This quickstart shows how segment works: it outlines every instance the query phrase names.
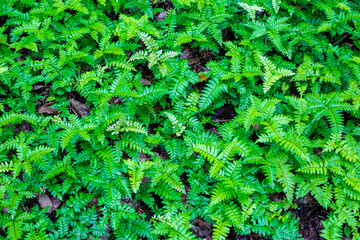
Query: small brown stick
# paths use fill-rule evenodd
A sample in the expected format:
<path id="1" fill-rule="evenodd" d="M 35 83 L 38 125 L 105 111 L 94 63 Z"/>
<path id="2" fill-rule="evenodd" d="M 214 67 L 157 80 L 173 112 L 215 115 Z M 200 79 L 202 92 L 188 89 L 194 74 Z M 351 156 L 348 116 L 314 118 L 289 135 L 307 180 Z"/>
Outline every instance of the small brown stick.
<path id="1" fill-rule="evenodd" d="M 349 34 L 347 33 L 344 37 L 337 41 L 334 45 L 336 45 L 346 38 Z"/>
<path id="2" fill-rule="evenodd" d="M 215 119 L 217 120 L 212 120 L 213 123 L 223 122 L 227 122 L 233 120 L 231 119 L 223 119 L 225 120 Z"/>

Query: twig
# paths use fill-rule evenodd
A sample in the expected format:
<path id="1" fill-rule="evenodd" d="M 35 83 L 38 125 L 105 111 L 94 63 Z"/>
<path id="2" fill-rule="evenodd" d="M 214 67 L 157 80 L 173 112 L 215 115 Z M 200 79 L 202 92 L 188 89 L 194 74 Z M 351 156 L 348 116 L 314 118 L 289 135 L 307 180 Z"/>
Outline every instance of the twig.
<path id="1" fill-rule="evenodd" d="M 227 122 L 233 120 L 231 119 L 227 119 L 223 120 L 217 119 L 216 120 L 212 120 L 213 123 L 223 122 Z"/>
<path id="2" fill-rule="evenodd" d="M 349 34 L 347 33 L 344 37 L 337 41 L 334 45 L 336 45 L 346 38 Z"/>

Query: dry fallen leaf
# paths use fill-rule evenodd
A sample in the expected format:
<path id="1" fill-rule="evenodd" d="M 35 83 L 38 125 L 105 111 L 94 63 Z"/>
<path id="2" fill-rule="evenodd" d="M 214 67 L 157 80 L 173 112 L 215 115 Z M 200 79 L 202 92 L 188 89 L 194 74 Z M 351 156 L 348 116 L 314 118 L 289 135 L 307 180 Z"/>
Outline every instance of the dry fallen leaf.
<path id="1" fill-rule="evenodd" d="M 52 205 L 52 202 L 49 196 L 45 193 L 38 195 L 38 201 L 41 209 L 46 207 Z M 47 213 L 51 213 L 51 207 L 50 207 L 47 212 Z"/>
<path id="2" fill-rule="evenodd" d="M 350 47 L 350 48 L 354 46 L 354 44 L 347 42 L 344 43 L 344 44 Z"/>
<path id="3" fill-rule="evenodd" d="M 58 110 L 53 108 L 49 108 L 52 106 L 53 102 L 48 102 L 46 103 L 38 109 L 38 113 L 41 114 L 47 114 L 52 115 L 57 114 Z"/>
<path id="4" fill-rule="evenodd" d="M 155 18 L 157 21 L 162 21 L 166 18 L 167 12 L 165 11 L 163 11 L 159 13 Z"/>
<path id="5" fill-rule="evenodd" d="M 139 80 L 142 84 L 144 86 L 151 86 L 152 84 L 149 80 L 144 78 L 140 78 L 140 80 Z"/>
<path id="6" fill-rule="evenodd" d="M 141 152 L 140 153 L 140 160 L 141 162 L 150 161 L 151 159 L 150 155 L 145 154 Z"/>
<path id="7" fill-rule="evenodd" d="M 60 206 L 62 203 L 62 201 L 55 197 L 52 197 L 52 198 L 51 202 L 52 200 L 52 205 L 51 209 L 53 209 L 53 210 L 59 207 L 60 207 Z"/>
<path id="8" fill-rule="evenodd" d="M 80 119 L 81 118 L 85 115 L 85 116 L 89 116 L 90 109 L 88 108 L 87 104 L 84 104 L 75 99 L 72 98 L 71 101 L 71 105 L 74 109 L 79 115 Z"/>
<path id="9" fill-rule="evenodd" d="M 44 87 L 44 85 L 33 85 L 33 91 L 35 91 L 40 89 Z"/>
<path id="10" fill-rule="evenodd" d="M 188 59 L 188 64 L 191 65 L 198 63 L 200 60 L 200 58 L 190 58 L 192 59 Z"/>
<path id="11" fill-rule="evenodd" d="M 211 224 L 201 219 L 197 218 L 190 222 L 193 226 L 191 229 L 197 237 L 199 237 L 203 239 L 212 239 L 212 233 L 211 228 L 212 228 Z"/>
<path id="12" fill-rule="evenodd" d="M 182 53 L 182 55 L 178 58 L 183 59 L 190 59 L 191 55 L 190 51 L 188 50 L 190 49 L 185 49 Z"/>
<path id="13" fill-rule="evenodd" d="M 63 203 L 58 198 L 54 197 L 50 198 L 46 193 L 41 193 L 43 194 L 38 195 L 38 201 L 41 208 L 46 208 L 44 207 L 50 206 L 50 207 L 47 212 L 49 214 L 51 214 L 56 208 L 61 207 L 59 206 Z"/>

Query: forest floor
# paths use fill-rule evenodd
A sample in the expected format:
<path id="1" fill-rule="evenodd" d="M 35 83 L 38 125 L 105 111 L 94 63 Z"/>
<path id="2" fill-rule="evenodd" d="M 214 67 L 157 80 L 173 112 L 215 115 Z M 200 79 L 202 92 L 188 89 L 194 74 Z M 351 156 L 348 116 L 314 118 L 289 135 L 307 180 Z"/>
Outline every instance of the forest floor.
<path id="1" fill-rule="evenodd" d="M 291 215 L 299 220 L 299 227 L 300 233 L 305 240 L 314 240 L 321 239 L 320 232 L 323 228 L 321 221 L 326 220 L 329 211 L 323 208 L 315 199 L 308 195 L 307 196 L 294 200 L 299 208 L 291 210 Z M 203 72 L 211 70 L 204 65 L 209 61 L 216 60 L 216 56 L 212 52 L 205 50 L 201 50 L 198 48 L 193 48 L 189 45 L 184 48 L 181 59 L 188 59 L 189 65 L 194 72 Z M 32 87 L 35 93 L 45 97 L 37 102 L 37 112 L 46 116 L 57 115 L 58 111 L 50 106 L 54 103 L 44 101 L 49 95 L 51 87 L 43 85 L 37 85 Z M 74 114 L 78 117 L 88 116 L 92 106 L 88 106 L 85 99 L 75 92 L 67 95 L 71 102 L 69 109 L 70 113 Z M 51 204 L 53 207 L 49 209 L 51 217 L 55 216 L 55 208 L 58 208 L 64 203 L 55 198 L 50 198 L 42 194 L 34 199 L 28 199 L 26 208 L 31 208 L 37 204 L 41 207 Z M 212 240 L 212 225 L 202 219 L 195 219 L 191 222 L 192 226 L 191 229 L 196 236 L 202 239 Z M 235 111 L 230 107 L 225 105 L 224 107 L 217 109 L 212 116 L 212 122 L 222 122 L 231 121 L 236 115 Z M 154 77 L 146 64 L 138 66 L 137 70 L 141 72 L 142 76 L 141 81 L 143 85 L 151 85 Z M 265 238 L 257 234 L 239 235 L 231 231 L 228 238 L 230 240 L 261 240 Z M 126 204 L 131 205 L 140 213 L 146 213 L 148 220 L 152 217 L 147 205 L 141 202 L 132 202 L 124 200 Z M 18 132 L 22 131 L 24 132 L 31 131 L 31 126 L 25 123 L 18 125 Z M 208 124 L 204 127 L 208 131 L 216 133 L 217 129 L 214 125 Z M 229 33 L 224 33 L 224 41 L 228 40 L 232 40 L 233 36 L 230 31 Z M 155 6 L 165 10 L 171 7 L 166 5 L 166 2 L 160 2 L 164 5 Z M 200 90 L 204 87 L 204 83 L 200 82 L 194 86 Z M 269 196 L 270 200 L 272 198 L 276 201 L 281 201 L 281 196 Z M 96 198 L 90 204 L 94 207 L 99 208 Z M 111 104 L 119 104 L 121 99 L 112 99 Z M 161 13 L 158 13 L 157 20 L 161 20 Z M 23 56 L 26 57 L 27 53 L 23 51 Z M 24 60 L 20 58 L 17 60 L 21 61 Z M 162 154 L 160 151 L 155 154 Z M 150 132 L 153 130 L 149 127 Z"/>
<path id="2" fill-rule="evenodd" d="M 305 197 L 296 199 L 297 209 L 291 209 L 291 215 L 299 220 L 299 227 L 300 233 L 305 240 L 314 240 L 321 239 L 320 232 L 323 228 L 321 221 L 327 218 L 328 213 L 313 197 L 306 195 Z M 202 50 L 188 46 L 184 49 L 180 58 L 188 60 L 189 65 L 194 72 L 200 72 L 209 71 L 205 65 L 208 61 L 214 60 L 214 54 L 206 50 Z M 70 113 L 74 114 L 78 117 L 88 116 L 91 109 L 86 103 L 86 99 L 82 98 L 77 92 L 70 93 L 68 97 L 71 101 L 69 108 Z M 202 219 L 195 219 L 190 223 L 194 226 L 191 229 L 196 236 L 206 240 L 212 240 L 212 225 Z M 55 209 L 61 206 L 62 202 L 56 198 L 51 199 L 47 196 L 43 195 L 35 200 L 28 201 L 28 206 L 24 207 L 30 208 L 37 204 L 41 207 L 51 204 L 53 206 L 50 210 L 50 216 L 55 217 Z M 236 115 L 235 110 L 226 105 L 224 107 L 216 109 L 212 117 L 212 122 L 224 122 L 231 121 Z M 57 109 L 51 108 L 52 102 L 46 102 L 38 99 L 37 112 L 46 116 L 57 115 Z M 143 85 L 151 85 L 154 77 L 146 65 L 140 65 L 138 68 L 142 75 L 141 81 Z M 265 238 L 257 234 L 239 235 L 232 231 L 227 239 L 232 240 L 261 240 Z M 149 221 L 152 217 L 147 205 L 141 202 L 129 202 L 128 199 L 125 203 L 134 207 L 140 213 L 145 213 Z M 45 97 L 45 99 L 49 96 L 49 92 L 51 88 L 43 85 L 34 86 L 34 93 Z M 218 129 L 213 125 L 207 123 L 204 127 L 208 132 L 216 133 Z M 18 126 L 18 131 L 31 131 L 30 125 L 25 123 Z M 268 197 L 277 201 L 281 201 L 282 197 L 273 195 Z M 201 81 L 194 86 L 201 90 L 204 86 Z M 110 103 L 115 104 L 120 103 L 120 99 L 112 99 Z M 98 208 L 96 197 L 90 204 Z M 160 150 L 154 154 L 166 156 Z M 148 131 L 152 131 L 151 126 Z M 24 51 L 23 56 L 27 55 Z"/>

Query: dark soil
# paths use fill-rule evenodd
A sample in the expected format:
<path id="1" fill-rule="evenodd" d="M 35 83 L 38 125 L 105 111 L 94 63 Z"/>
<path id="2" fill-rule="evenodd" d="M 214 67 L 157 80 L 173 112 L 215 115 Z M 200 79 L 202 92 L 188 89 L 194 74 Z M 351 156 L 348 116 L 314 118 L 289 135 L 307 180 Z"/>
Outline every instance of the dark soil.
<path id="1" fill-rule="evenodd" d="M 324 228 L 321 221 L 326 220 L 329 212 L 324 208 L 310 195 L 307 195 L 303 197 L 296 200 L 298 207 L 294 212 L 299 221 L 299 227 L 300 233 L 305 240 L 310 240 L 325 239 L 320 236 L 320 231 Z"/>

